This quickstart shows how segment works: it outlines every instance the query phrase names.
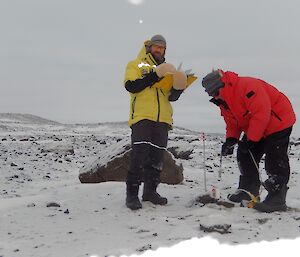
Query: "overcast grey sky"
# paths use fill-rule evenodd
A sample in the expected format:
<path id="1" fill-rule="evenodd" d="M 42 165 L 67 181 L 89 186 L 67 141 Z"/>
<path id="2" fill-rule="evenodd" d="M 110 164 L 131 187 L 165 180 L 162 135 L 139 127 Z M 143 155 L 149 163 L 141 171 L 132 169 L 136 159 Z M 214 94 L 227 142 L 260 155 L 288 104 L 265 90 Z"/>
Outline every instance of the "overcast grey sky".
<path id="1" fill-rule="evenodd" d="M 217 108 L 208 103 L 208 98 L 201 86 L 201 80 L 212 67 L 235 71 L 241 75 L 258 77 L 271 83 L 290 97 L 297 114 L 300 104 L 299 80 L 300 44 L 300 2 L 296 0 L 256 0 L 248 1 L 238 0 L 200 1 L 144 0 L 142 5 L 133 5 L 125 0 L 0 0 L 0 112 L 30 113 L 65 123 L 83 122 L 125 121 L 128 117 L 129 107 L 129 97 L 123 86 L 124 69 L 128 61 L 135 58 L 144 40 L 149 38 L 154 34 L 163 34 L 167 40 L 167 61 L 177 66 L 182 60 L 185 68 L 192 68 L 200 78 L 192 87 L 187 90 L 178 103 L 174 104 L 174 115 L 175 125 L 205 131 L 224 132 L 224 125 Z M 296 124 L 294 134 L 300 136 L 300 129 Z"/>

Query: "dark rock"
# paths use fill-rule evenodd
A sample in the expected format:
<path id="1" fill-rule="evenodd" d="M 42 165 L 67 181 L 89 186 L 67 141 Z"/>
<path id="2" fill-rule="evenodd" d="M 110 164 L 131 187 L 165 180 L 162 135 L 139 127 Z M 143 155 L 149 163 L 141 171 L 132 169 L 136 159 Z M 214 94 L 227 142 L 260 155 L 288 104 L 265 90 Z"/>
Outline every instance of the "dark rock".
<path id="1" fill-rule="evenodd" d="M 184 180 L 187 182 L 191 182 L 191 183 L 195 181 L 188 179 Z"/>
<path id="2" fill-rule="evenodd" d="M 48 203 L 47 203 L 46 207 L 60 207 L 60 204 L 59 204 L 55 202 L 50 202 Z"/>
<path id="3" fill-rule="evenodd" d="M 96 159 L 89 163 L 84 166 L 79 172 L 79 180 L 83 183 L 99 183 L 109 181 L 125 181 L 126 179 L 130 164 L 130 157 L 131 147 L 129 138 L 126 138 L 115 144 L 108 146 L 106 150 L 102 153 Z M 170 153 L 165 152 L 163 169 L 160 178 L 162 183 L 173 184 L 177 184 L 183 181 L 183 167 L 181 164 L 177 164 Z"/>
<path id="4" fill-rule="evenodd" d="M 204 194 L 206 195 L 199 196 L 196 198 L 196 202 L 199 203 L 205 204 L 212 203 L 216 203 L 217 201 L 218 200 L 212 197 L 208 194 Z"/>
<path id="5" fill-rule="evenodd" d="M 152 249 L 152 245 L 150 244 L 148 244 L 142 247 L 137 249 L 136 251 L 141 252 L 143 252 L 147 250 Z"/>
<path id="6" fill-rule="evenodd" d="M 177 141 L 179 140 L 183 140 L 186 139 L 182 136 L 177 136 L 173 139 Z"/>
<path id="7" fill-rule="evenodd" d="M 205 232 L 217 232 L 221 234 L 227 234 L 232 232 L 230 230 L 231 226 L 232 225 L 228 224 L 216 225 L 208 226 L 200 224 L 200 230 L 204 231 Z"/>
<path id="8" fill-rule="evenodd" d="M 185 150 L 187 151 L 181 150 L 177 147 L 171 147 L 167 149 L 169 150 L 167 151 L 169 151 L 173 154 L 175 158 L 180 159 L 188 160 L 192 158 L 192 157 L 189 156 L 193 153 L 193 150 Z"/>

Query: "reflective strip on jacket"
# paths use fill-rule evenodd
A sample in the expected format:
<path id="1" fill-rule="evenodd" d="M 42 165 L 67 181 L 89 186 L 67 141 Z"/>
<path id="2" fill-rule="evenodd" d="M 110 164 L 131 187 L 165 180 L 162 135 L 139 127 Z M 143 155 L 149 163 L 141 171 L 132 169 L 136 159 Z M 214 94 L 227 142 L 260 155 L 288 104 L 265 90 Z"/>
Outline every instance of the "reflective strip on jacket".
<path id="1" fill-rule="evenodd" d="M 239 138 L 242 131 L 246 133 L 248 139 L 254 141 L 258 141 L 264 137 L 292 126 L 296 121 L 296 117 L 292 106 L 288 98 L 274 87 L 262 80 L 249 77 L 239 77 L 236 73 L 230 72 L 225 72 L 222 80 L 225 84 L 224 88 L 220 91 L 220 95 L 228 105 L 228 109 L 221 107 L 221 113 L 226 123 L 226 138 L 230 137 Z"/>
<path id="2" fill-rule="evenodd" d="M 131 100 L 130 101 L 130 114 L 128 122 L 130 126 L 136 123 L 141 120 L 146 119 L 160 122 L 164 122 L 172 126 L 173 125 L 173 121 L 172 117 L 173 113 L 172 107 L 168 99 L 169 95 L 169 91 L 158 89 L 152 86 L 153 87 L 147 87 L 143 90 L 137 93 L 130 93 Z M 157 64 L 153 58 L 151 54 L 147 54 L 145 44 L 147 44 L 147 40 L 143 46 L 136 59 L 128 63 L 126 69 L 125 74 L 124 85 L 128 80 L 133 81 L 137 79 L 143 78 L 143 75 L 155 70 Z"/>

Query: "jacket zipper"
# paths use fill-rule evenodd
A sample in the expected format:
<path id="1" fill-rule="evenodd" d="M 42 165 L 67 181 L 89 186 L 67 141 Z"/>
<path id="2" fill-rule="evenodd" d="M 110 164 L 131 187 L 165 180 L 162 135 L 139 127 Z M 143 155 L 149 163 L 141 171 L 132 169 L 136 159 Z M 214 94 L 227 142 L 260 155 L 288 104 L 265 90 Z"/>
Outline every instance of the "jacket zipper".
<path id="1" fill-rule="evenodd" d="M 157 63 L 154 58 L 153 58 L 151 54 L 148 55 L 150 59 L 154 64 L 155 65 L 157 65 Z"/>
<path id="2" fill-rule="evenodd" d="M 132 117 L 130 118 L 134 119 L 134 111 L 136 99 L 136 96 L 135 96 L 132 103 Z"/>
<path id="3" fill-rule="evenodd" d="M 271 114 L 273 114 L 279 121 L 283 121 L 282 120 L 272 109 Z"/>
<path id="4" fill-rule="evenodd" d="M 156 87 L 157 99 L 158 105 L 158 109 L 157 122 L 159 122 L 160 112 L 160 103 L 158 90 Z"/>

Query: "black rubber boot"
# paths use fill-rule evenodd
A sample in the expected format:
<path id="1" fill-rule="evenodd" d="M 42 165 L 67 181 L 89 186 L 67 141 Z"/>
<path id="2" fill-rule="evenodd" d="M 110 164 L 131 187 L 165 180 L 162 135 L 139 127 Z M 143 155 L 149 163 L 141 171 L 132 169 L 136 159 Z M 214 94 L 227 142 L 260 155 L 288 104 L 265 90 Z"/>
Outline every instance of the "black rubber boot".
<path id="1" fill-rule="evenodd" d="M 142 205 L 138 197 L 139 185 L 137 184 L 128 184 L 127 182 L 126 195 L 126 206 L 132 210 L 136 210 L 142 208 Z"/>
<path id="2" fill-rule="evenodd" d="M 156 205 L 166 205 L 167 203 L 167 198 L 161 196 L 156 192 L 158 184 L 158 182 L 154 181 L 145 181 L 144 186 L 144 188 L 142 198 L 143 201 L 149 201 Z"/>
<path id="3" fill-rule="evenodd" d="M 243 176 L 240 176 L 239 185 L 239 186 L 235 193 L 231 194 L 230 194 L 227 196 L 228 200 L 232 201 L 233 202 L 239 203 L 245 200 L 245 201 L 249 201 L 254 200 L 251 198 L 255 197 L 258 201 L 259 200 L 259 196 L 260 182 L 258 181 L 249 180 L 249 179 Z"/>
<path id="4" fill-rule="evenodd" d="M 273 191 L 269 192 L 268 193 L 268 194 L 263 202 L 257 203 L 254 204 L 253 208 L 261 212 L 265 212 L 268 213 L 276 211 L 285 211 L 287 210 L 286 201 L 286 197 L 287 191 L 289 188 L 285 185 L 283 185 L 281 189 L 274 192 Z"/>

